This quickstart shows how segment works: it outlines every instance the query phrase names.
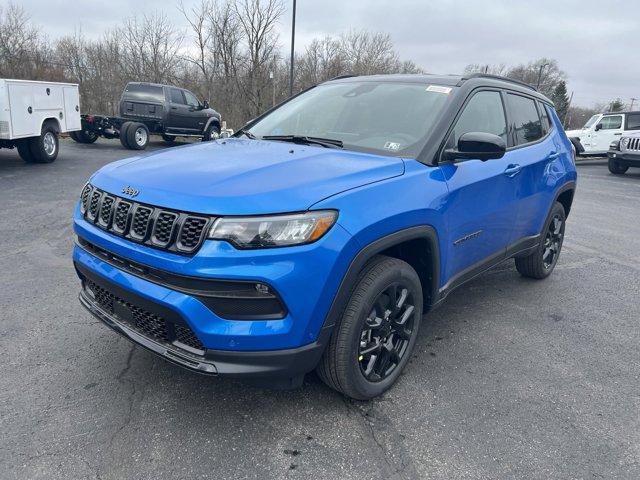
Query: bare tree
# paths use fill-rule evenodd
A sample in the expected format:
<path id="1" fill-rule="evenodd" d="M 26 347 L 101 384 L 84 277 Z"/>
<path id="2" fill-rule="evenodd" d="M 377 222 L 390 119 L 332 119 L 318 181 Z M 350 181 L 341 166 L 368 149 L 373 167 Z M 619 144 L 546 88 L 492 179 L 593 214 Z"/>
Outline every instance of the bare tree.
<path id="1" fill-rule="evenodd" d="M 278 49 L 278 38 L 275 28 L 284 11 L 282 0 L 236 0 L 234 4 L 236 15 L 242 31 L 246 52 L 243 58 L 239 58 L 245 73 L 242 77 L 236 76 L 239 88 L 248 102 L 247 115 L 252 116 L 257 115 L 267 107 L 268 67 Z"/>
<path id="2" fill-rule="evenodd" d="M 179 66 L 180 50 L 183 40 L 183 34 L 176 29 L 165 14 L 153 13 L 127 19 L 122 26 L 116 29 L 116 33 L 121 39 L 121 63 L 124 73 L 133 79 L 143 79 L 157 83 L 169 83 L 176 77 Z"/>

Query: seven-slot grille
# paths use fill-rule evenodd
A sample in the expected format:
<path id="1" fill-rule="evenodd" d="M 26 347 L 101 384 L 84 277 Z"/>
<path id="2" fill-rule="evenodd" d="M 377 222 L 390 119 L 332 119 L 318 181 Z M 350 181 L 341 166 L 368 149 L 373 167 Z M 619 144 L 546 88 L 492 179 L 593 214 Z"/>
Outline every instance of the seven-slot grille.
<path id="1" fill-rule="evenodd" d="M 640 150 L 640 137 L 631 137 L 633 138 L 629 138 L 629 140 L 626 149 L 629 150 Z"/>
<path id="2" fill-rule="evenodd" d="M 197 350 L 204 351 L 204 346 L 188 326 L 168 321 L 156 314 L 122 299 L 88 279 L 85 279 L 85 287 L 92 293 L 96 303 L 110 315 L 114 315 L 118 312 L 117 319 L 145 337 L 156 341 L 173 345 L 175 341 Z"/>
<path id="3" fill-rule="evenodd" d="M 88 184 L 82 189 L 80 210 L 86 219 L 99 227 L 112 233 L 130 240 L 157 248 L 185 254 L 192 254 L 200 247 L 206 235 L 207 227 L 212 224 L 213 218 L 182 212 L 178 212 L 131 201 L 109 194 Z"/>

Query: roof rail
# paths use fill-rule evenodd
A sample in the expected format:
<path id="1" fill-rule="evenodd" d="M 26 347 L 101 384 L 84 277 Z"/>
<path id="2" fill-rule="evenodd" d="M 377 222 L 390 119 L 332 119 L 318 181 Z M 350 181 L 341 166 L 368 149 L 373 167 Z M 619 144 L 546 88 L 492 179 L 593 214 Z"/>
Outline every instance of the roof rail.
<path id="1" fill-rule="evenodd" d="M 329 80 L 326 81 L 331 81 L 341 79 L 355 77 L 359 76 L 360 75 L 352 74 L 345 74 L 343 75 L 339 75 L 329 79 Z"/>
<path id="2" fill-rule="evenodd" d="M 462 81 L 474 78 L 485 78 L 499 80 L 517 84 L 525 87 L 530 89 L 534 91 L 538 91 L 537 88 L 525 82 L 518 80 L 498 75 L 489 74 L 485 73 L 471 73 L 473 74 L 466 75 L 462 77 Z"/>

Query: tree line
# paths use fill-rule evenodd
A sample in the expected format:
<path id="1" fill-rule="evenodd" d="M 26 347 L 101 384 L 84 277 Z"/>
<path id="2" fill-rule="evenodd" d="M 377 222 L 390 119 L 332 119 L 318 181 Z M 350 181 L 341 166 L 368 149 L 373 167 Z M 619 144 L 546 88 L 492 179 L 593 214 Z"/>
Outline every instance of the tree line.
<path id="1" fill-rule="evenodd" d="M 281 45 L 276 28 L 285 12 L 282 0 L 202 0 L 190 9 L 178 3 L 176 13 L 186 19 L 186 29 L 178 28 L 166 13 L 154 12 L 128 18 L 96 39 L 90 39 L 80 30 L 61 38 L 49 39 L 21 6 L 11 3 L 0 9 L 0 78 L 21 78 L 34 80 L 67 81 L 79 83 L 83 113 L 117 114 L 119 99 L 127 81 L 143 81 L 176 85 L 190 90 L 219 110 L 229 125 L 236 128 L 288 97 L 289 60 Z M 295 59 L 294 88 L 296 92 L 328 79 L 344 74 L 361 75 L 380 73 L 424 73 L 413 61 L 401 59 L 389 35 L 382 32 L 352 31 L 341 35 L 314 39 Z M 536 86 L 554 101 L 560 116 L 568 126 L 584 124 L 584 117 L 606 107 L 601 105 L 588 109 L 570 106 L 565 74 L 554 59 L 542 59 L 509 67 L 502 65 L 467 65 L 465 73 L 480 72 L 504 75 Z M 622 108 L 621 102 L 612 102 L 611 107 Z"/>

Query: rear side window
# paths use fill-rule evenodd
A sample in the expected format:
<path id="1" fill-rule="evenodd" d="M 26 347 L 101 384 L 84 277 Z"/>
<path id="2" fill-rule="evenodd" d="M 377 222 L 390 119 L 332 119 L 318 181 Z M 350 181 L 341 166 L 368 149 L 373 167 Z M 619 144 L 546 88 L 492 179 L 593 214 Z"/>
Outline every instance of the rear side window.
<path id="1" fill-rule="evenodd" d="M 635 113 L 631 114 L 627 114 L 626 119 L 627 124 L 626 129 L 629 130 L 640 130 L 640 113 Z"/>
<path id="2" fill-rule="evenodd" d="M 174 88 L 170 88 L 170 95 L 171 103 L 178 104 L 185 104 L 185 102 L 182 91 L 178 89 Z"/>
<path id="3" fill-rule="evenodd" d="M 537 102 L 537 103 L 539 110 L 542 125 L 543 133 L 545 134 L 551 130 L 551 124 L 549 114 L 547 108 L 543 103 L 539 102 Z"/>
<path id="4" fill-rule="evenodd" d="M 506 141 L 507 133 L 505 115 L 500 93 L 495 91 L 482 91 L 475 94 L 467 104 L 461 114 L 457 121 L 447 144 L 451 146 L 457 145 L 458 140 L 463 133 L 476 132 L 490 133 L 501 137 Z"/>
<path id="5" fill-rule="evenodd" d="M 165 98 L 163 88 L 160 86 L 149 85 L 145 84 L 129 83 L 125 88 L 125 97 L 129 100 L 147 101 L 164 103 Z"/>
<path id="6" fill-rule="evenodd" d="M 607 116 L 603 117 L 599 123 L 602 125 L 601 130 L 619 129 L 622 127 L 622 115 L 616 115 L 614 116 Z"/>
<path id="7" fill-rule="evenodd" d="M 543 137 L 542 124 L 537 110 L 535 101 L 529 98 L 509 93 L 507 95 L 511 126 L 513 133 L 515 145 L 521 145 L 535 141 Z"/>

